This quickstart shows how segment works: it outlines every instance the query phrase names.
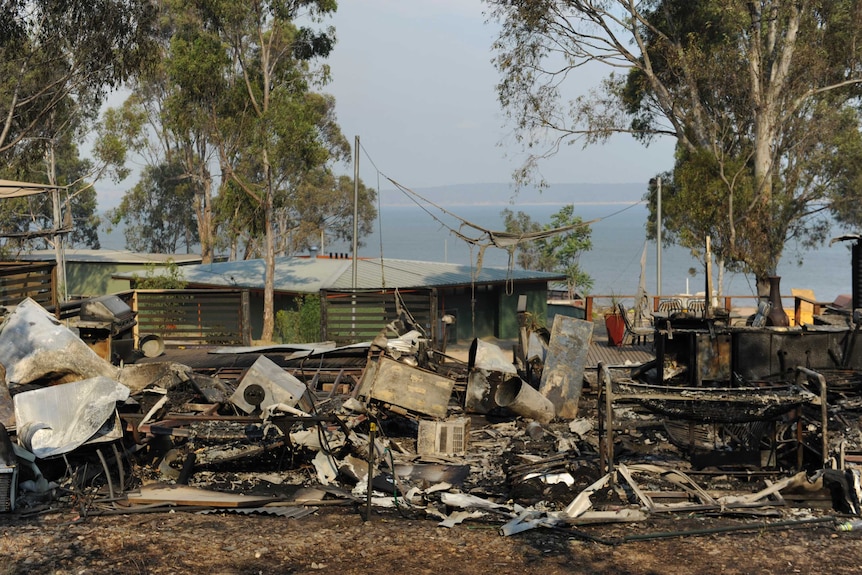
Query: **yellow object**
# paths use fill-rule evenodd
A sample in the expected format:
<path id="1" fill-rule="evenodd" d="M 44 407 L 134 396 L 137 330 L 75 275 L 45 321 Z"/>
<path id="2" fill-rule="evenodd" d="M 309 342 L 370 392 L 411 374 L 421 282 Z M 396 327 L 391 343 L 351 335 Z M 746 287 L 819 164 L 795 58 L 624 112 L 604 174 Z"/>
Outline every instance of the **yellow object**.
<path id="1" fill-rule="evenodd" d="M 798 309 L 798 313 L 793 315 L 798 316 L 799 324 L 797 325 L 813 324 L 814 306 L 815 297 L 812 289 L 806 289 L 792 288 L 790 293 L 794 296 Z M 795 318 L 791 317 L 791 325 L 795 325 Z M 805 299 L 796 299 L 798 296 Z"/>

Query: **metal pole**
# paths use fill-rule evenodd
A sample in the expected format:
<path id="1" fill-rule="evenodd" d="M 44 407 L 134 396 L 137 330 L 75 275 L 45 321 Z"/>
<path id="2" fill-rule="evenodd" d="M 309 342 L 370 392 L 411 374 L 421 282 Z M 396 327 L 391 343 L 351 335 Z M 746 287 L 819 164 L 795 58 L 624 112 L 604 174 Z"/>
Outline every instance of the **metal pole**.
<path id="1" fill-rule="evenodd" d="M 354 171 L 354 201 L 353 224 L 353 241 L 352 246 L 353 252 L 352 275 L 352 288 L 357 290 L 357 282 L 358 272 L 357 268 L 358 236 L 358 208 L 359 186 L 359 157 L 360 139 L 358 135 L 355 138 Z"/>
<path id="2" fill-rule="evenodd" d="M 369 453 L 368 468 L 367 489 L 366 512 L 365 520 L 370 521 L 372 517 L 371 512 L 372 507 L 373 475 L 375 455 L 375 439 L 376 425 L 375 421 L 370 423 L 369 438 Z"/>
<path id="3" fill-rule="evenodd" d="M 662 186 L 661 177 L 656 178 L 657 192 L 657 204 L 656 223 L 657 229 L 656 233 L 657 251 L 656 259 L 657 271 L 657 278 L 656 295 L 660 297 L 662 294 L 662 277 L 661 273 L 662 267 L 661 261 L 662 247 Z"/>
<path id="4" fill-rule="evenodd" d="M 56 293 L 59 304 L 68 300 L 67 295 L 66 275 L 64 251 L 62 245 L 63 237 L 61 234 L 61 229 L 62 223 L 61 219 L 60 194 L 59 189 L 55 188 L 52 191 L 53 217 L 53 237 L 56 267 L 57 286 Z M 59 310 L 59 306 L 55 309 Z"/>

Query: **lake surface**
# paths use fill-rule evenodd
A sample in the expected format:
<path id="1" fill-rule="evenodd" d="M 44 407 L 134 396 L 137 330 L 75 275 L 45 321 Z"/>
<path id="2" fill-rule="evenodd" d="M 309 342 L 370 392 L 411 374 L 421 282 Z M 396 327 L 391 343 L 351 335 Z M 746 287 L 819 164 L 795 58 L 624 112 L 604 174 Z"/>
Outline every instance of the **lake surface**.
<path id="1" fill-rule="evenodd" d="M 458 237 L 456 232 L 477 239 L 483 232 L 465 225 L 459 218 L 488 230 L 503 231 L 502 211 L 506 208 L 527 213 L 535 221 L 545 225 L 562 206 L 557 204 L 511 205 L 454 205 L 445 209 L 457 217 L 429 208 L 427 212 L 418 206 L 383 206 L 373 233 L 364 239 L 359 251 L 360 257 L 384 257 L 392 259 L 422 260 L 476 265 L 479 249 Z M 645 204 L 576 204 L 575 211 L 584 221 L 599 220 L 591 224 L 593 249 L 581 256 L 582 268 L 594 278 L 593 294 L 632 294 L 636 292 L 641 271 L 640 260 L 646 243 L 646 286 L 651 295 L 657 293 L 656 242 L 645 242 L 645 227 L 648 211 Z M 791 287 L 811 289 L 818 300 L 833 301 L 838 295 L 851 293 L 851 270 L 850 243 L 838 243 L 802 254 L 804 264 L 796 266 L 796 245 L 788 245 L 778 270 L 783 294 L 789 295 Z M 692 293 L 704 290 L 705 276 L 702 263 L 691 256 L 688 250 L 676 246 L 662 249 L 662 294 Z M 723 294 L 732 295 L 755 295 L 754 277 L 743 274 L 725 274 Z M 490 247 L 485 250 L 483 266 L 508 266 L 508 253 L 502 249 Z M 101 235 L 103 248 L 124 249 L 124 239 L 121 231 Z M 352 247 L 347 241 L 322 246 L 322 252 L 350 254 Z"/>

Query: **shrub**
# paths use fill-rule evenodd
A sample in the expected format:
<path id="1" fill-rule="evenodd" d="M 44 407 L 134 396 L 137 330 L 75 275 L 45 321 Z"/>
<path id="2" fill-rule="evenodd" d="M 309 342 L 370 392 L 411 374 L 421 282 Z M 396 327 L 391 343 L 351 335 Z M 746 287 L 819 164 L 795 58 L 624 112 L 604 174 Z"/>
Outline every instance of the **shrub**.
<path id="1" fill-rule="evenodd" d="M 275 322 L 275 338 L 282 343 L 308 343 L 320 341 L 321 337 L 320 332 L 321 315 L 320 302 L 320 297 L 315 295 L 307 295 L 297 298 L 294 302 L 295 309 L 289 310 L 280 310 L 276 313 Z"/>

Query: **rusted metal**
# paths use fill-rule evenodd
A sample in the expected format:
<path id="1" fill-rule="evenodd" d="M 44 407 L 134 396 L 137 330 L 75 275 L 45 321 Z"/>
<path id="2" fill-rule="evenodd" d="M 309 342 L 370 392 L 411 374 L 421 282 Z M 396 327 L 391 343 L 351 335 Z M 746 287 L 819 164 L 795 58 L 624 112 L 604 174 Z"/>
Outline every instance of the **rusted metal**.
<path id="1" fill-rule="evenodd" d="M 455 382 L 449 378 L 381 356 L 376 363 L 376 369 L 367 369 L 360 386 L 359 395 L 389 405 L 402 408 L 408 412 L 414 412 L 444 419 L 448 412 L 448 405 Z"/>
<path id="2" fill-rule="evenodd" d="M 539 392 L 553 404 L 556 417 L 571 419 L 578 417 L 578 405 L 582 388 L 585 363 L 593 330 L 593 323 L 564 316 L 558 314 L 554 319 L 549 346 L 548 357 L 545 363 L 539 387 Z"/>
<path id="3" fill-rule="evenodd" d="M 821 374 L 799 365 L 796 369 L 796 381 L 799 386 L 803 377 L 809 382 L 816 382 L 819 389 L 819 396 L 821 412 L 822 450 L 822 455 L 824 466 L 826 465 L 829 459 L 828 434 L 828 413 L 827 390 L 827 383 L 825 377 Z"/>

